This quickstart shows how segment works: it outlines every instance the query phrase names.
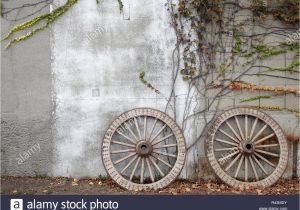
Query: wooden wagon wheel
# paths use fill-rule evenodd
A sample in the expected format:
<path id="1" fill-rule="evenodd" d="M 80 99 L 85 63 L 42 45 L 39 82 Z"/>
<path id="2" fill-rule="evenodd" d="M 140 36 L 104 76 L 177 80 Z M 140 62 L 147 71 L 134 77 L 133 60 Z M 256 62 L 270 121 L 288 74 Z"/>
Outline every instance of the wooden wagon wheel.
<path id="1" fill-rule="evenodd" d="M 122 187 L 131 190 L 159 189 L 165 187 L 173 181 L 174 181 L 181 171 L 185 160 L 185 142 L 183 134 L 178 126 L 171 117 L 160 111 L 148 108 L 139 108 L 124 113 L 117 118 L 110 126 L 105 135 L 102 146 L 102 156 L 104 165 L 110 177 Z"/>
<path id="2" fill-rule="evenodd" d="M 280 127 L 271 117 L 264 113 L 255 109 L 245 108 L 233 108 L 218 116 L 208 131 L 208 138 L 206 144 L 207 148 L 206 151 L 208 160 L 213 170 L 220 179 L 229 185 L 237 188 L 244 187 L 268 187 L 275 183 L 283 174 L 287 165 L 288 157 L 288 150 L 285 135 Z"/>

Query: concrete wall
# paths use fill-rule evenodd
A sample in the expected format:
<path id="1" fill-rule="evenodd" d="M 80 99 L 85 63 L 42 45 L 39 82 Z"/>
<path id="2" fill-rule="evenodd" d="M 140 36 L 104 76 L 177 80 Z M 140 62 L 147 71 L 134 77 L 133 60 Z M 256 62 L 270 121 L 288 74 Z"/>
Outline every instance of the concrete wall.
<path id="1" fill-rule="evenodd" d="M 113 119 L 125 111 L 137 107 L 150 107 L 164 111 L 167 103 L 166 99 L 171 91 L 172 55 L 175 43 L 175 36 L 169 24 L 170 20 L 165 5 L 165 0 L 124 0 L 124 13 L 119 12 L 117 1 L 101 1 L 100 5 L 96 5 L 96 0 L 80 1 L 50 27 L 37 35 L 6 50 L 2 50 L 2 69 L 1 90 L 2 120 L 1 163 L 2 175 L 22 176 L 26 175 L 45 174 L 52 176 L 74 176 L 78 177 L 106 175 L 101 158 L 100 148 L 104 133 Z M 181 175 L 182 178 L 210 178 L 214 177 L 207 164 L 203 145 L 204 139 L 202 139 L 188 151 L 186 165 Z M 299 122 L 294 115 L 286 112 L 271 112 L 270 114 L 280 123 L 287 133 L 299 137 Z M 179 78 L 176 83 L 177 105 L 177 122 L 181 125 L 188 85 Z M 204 125 L 204 119 L 198 118 L 192 120 L 186 125 L 185 134 L 187 145 L 191 145 Z M 240 92 L 222 99 L 225 107 L 237 105 L 240 98 L 245 98 L 249 92 Z M 159 95 L 147 88 L 138 80 L 140 70 L 146 71 L 146 78 L 162 93 Z M 287 107 L 293 106 L 299 107 L 298 98 L 294 98 L 287 95 L 273 102 L 280 103 Z M 2 35 L 15 23 L 2 19 Z M 18 157 L 27 151 L 34 151 L 22 164 L 18 164 Z M 275 57 L 268 61 L 272 63 L 276 62 L 285 63 L 289 61 L 289 57 Z M 255 78 L 250 78 L 263 84 L 282 84 L 281 81 L 272 81 Z M 292 177 L 292 154 L 285 177 Z M 58 0 L 48 10 L 52 9 L 63 2 Z M 36 151 L 32 149 L 37 143 L 41 149 Z M 298 82 L 286 85 L 299 86 Z M 254 103 L 264 104 L 263 100 Z"/>
<path id="2" fill-rule="evenodd" d="M 49 174 L 51 171 L 54 143 L 53 145 L 52 124 L 53 120 L 52 115 L 54 108 L 52 101 L 51 51 L 50 46 L 50 29 L 46 29 L 37 36 L 20 43 L 4 51 L 4 44 L 2 41 L 1 64 L 1 173 L 4 175 L 12 175 L 16 176 L 42 174 Z M 1 35 L 3 36 L 9 30 L 7 29 L 19 22 L 8 21 L 1 17 Z M 30 158 L 24 156 L 24 152 L 28 151 L 32 146 L 39 144 L 41 151 Z M 7 18 L 16 19 L 31 11 L 24 9 L 20 14 L 13 13 Z M 15 1 L 3 2 L 6 7 L 13 7 L 19 4 Z M 24 1 L 25 4 L 34 1 Z M 45 12 L 50 8 L 42 10 Z M 24 164 L 20 163 L 25 159 Z"/>

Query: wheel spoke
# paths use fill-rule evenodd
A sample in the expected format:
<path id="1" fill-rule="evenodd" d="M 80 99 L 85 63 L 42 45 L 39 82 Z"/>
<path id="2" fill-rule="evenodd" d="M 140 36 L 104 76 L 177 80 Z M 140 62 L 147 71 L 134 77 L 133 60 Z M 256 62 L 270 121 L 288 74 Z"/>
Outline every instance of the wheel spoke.
<path id="1" fill-rule="evenodd" d="M 127 128 L 132 135 L 135 139 L 137 141 L 139 141 L 138 137 L 137 137 L 133 131 L 131 130 L 129 126 Z"/>
<path id="2" fill-rule="evenodd" d="M 154 122 L 150 131 L 149 138 L 150 140 L 153 132 L 158 119 L 156 118 Z"/>
<path id="3" fill-rule="evenodd" d="M 259 144 L 272 137 L 276 134 L 274 133 L 271 134 L 259 140 L 255 141 L 254 140 L 254 144 Z"/>
<path id="4" fill-rule="evenodd" d="M 236 147 L 231 147 L 229 148 L 225 148 L 215 149 L 214 151 L 218 152 L 223 151 L 231 151 L 239 149 Z"/>
<path id="5" fill-rule="evenodd" d="M 240 152 L 238 151 L 233 152 L 235 153 L 228 154 L 228 155 L 224 157 L 222 155 L 222 158 L 219 158 L 218 161 L 221 162 L 230 158 L 234 156 L 238 153 Z"/>
<path id="6" fill-rule="evenodd" d="M 135 117 L 134 119 L 136 128 L 138 132 L 139 139 L 142 139 L 140 129 L 137 121 Z"/>
<path id="7" fill-rule="evenodd" d="M 248 140 L 249 139 L 251 139 L 253 135 L 256 125 L 258 121 L 258 118 L 255 118 L 255 120 L 252 126 Z"/>
<path id="8" fill-rule="evenodd" d="M 244 134 L 243 133 L 238 119 L 236 115 L 235 117 L 235 120 L 239 131 L 240 133 L 241 138 L 244 139 Z"/>
<path id="9" fill-rule="evenodd" d="M 136 155 L 131 159 L 133 160 L 129 160 L 131 161 L 122 169 L 121 174 L 137 159 L 138 156 Z"/>
<path id="10" fill-rule="evenodd" d="M 270 165 L 275 168 L 276 166 L 268 160 L 259 154 L 255 152 L 254 154 L 259 158 L 263 160 Z"/>
<path id="11" fill-rule="evenodd" d="M 144 139 L 146 139 L 146 135 L 147 125 L 147 116 L 145 116 L 144 121 Z"/>
<path id="12" fill-rule="evenodd" d="M 141 157 L 139 157 L 136 163 L 132 172 L 130 176 L 130 181 L 131 181 L 134 175 L 138 165 L 140 161 Z"/>
<path id="13" fill-rule="evenodd" d="M 161 142 L 170 137 L 174 135 L 173 133 L 170 134 L 160 139 L 153 142 L 152 141 L 152 145 L 155 145 Z"/>
<path id="14" fill-rule="evenodd" d="M 232 162 L 226 167 L 225 171 L 228 171 L 234 164 L 239 158 L 241 155 L 242 154 L 238 154 Z"/>
<path id="15" fill-rule="evenodd" d="M 258 175 L 256 170 L 252 159 L 250 155 L 249 157 L 249 160 L 253 171 L 255 176 L 256 180 L 259 180 Z"/>
<path id="16" fill-rule="evenodd" d="M 134 149 L 135 145 L 131 144 L 129 144 L 117 141 L 113 140 L 110 142 L 117 144 L 125 146 L 132 147 L 133 147 Z"/>
<path id="17" fill-rule="evenodd" d="M 234 141 L 234 142 L 239 143 L 239 141 L 237 140 L 229 134 L 228 133 L 221 129 L 218 130 L 228 137 Z"/>
<path id="18" fill-rule="evenodd" d="M 231 130 L 234 134 L 239 140 L 240 142 L 242 140 L 240 136 L 239 136 L 233 128 L 228 121 L 225 121 L 225 122 L 227 125 Z"/>
<path id="19" fill-rule="evenodd" d="M 249 141 L 254 142 L 259 136 L 267 127 L 268 125 L 267 124 L 263 126 L 260 130 L 255 136 L 256 137 L 252 137 L 254 138 Z"/>
<path id="20" fill-rule="evenodd" d="M 268 174 L 264 167 L 262 165 L 259 161 L 254 155 L 253 158 L 255 161 L 266 175 Z"/>
<path id="21" fill-rule="evenodd" d="M 117 131 L 117 133 L 124 137 L 126 139 L 135 144 L 137 142 L 135 141 L 131 138 L 119 131 Z"/>
<path id="22" fill-rule="evenodd" d="M 265 150 L 256 149 L 256 152 L 262 153 L 268 155 L 275 157 L 279 157 L 279 154 L 276 154 L 271 152 L 263 151 Z"/>
<path id="23" fill-rule="evenodd" d="M 245 138 L 247 141 L 248 135 L 248 115 L 245 115 Z"/>
<path id="24" fill-rule="evenodd" d="M 161 169 L 159 167 L 151 157 L 149 157 L 150 160 L 155 167 L 159 172 L 162 177 L 166 175 L 161 171 Z"/>
<path id="25" fill-rule="evenodd" d="M 173 167 L 170 165 L 170 164 L 163 160 L 158 157 L 157 157 L 153 155 L 151 156 L 163 163 L 167 166 L 171 168 Z"/>
<path id="26" fill-rule="evenodd" d="M 154 153 L 162 155 L 176 158 L 178 156 L 171 154 L 167 153 L 158 151 L 153 151 Z"/>
<path id="27" fill-rule="evenodd" d="M 225 140 L 220 139 L 216 138 L 218 139 L 215 139 L 216 141 L 224 143 L 235 146 L 238 146 L 238 144 L 230 142 Z"/>
<path id="28" fill-rule="evenodd" d="M 142 158 L 141 169 L 140 182 L 142 185 L 144 181 L 144 177 L 145 167 L 144 169 L 145 162 L 145 158 Z"/>
<path id="29" fill-rule="evenodd" d="M 239 172 L 244 159 L 244 157 L 243 155 L 240 159 L 239 163 L 234 176 L 236 178 L 237 177 Z"/>
<path id="30" fill-rule="evenodd" d="M 123 153 L 132 152 L 136 150 L 134 149 L 124 149 L 126 150 L 121 150 L 111 151 L 111 154 L 116 154 Z"/>
<path id="31" fill-rule="evenodd" d="M 158 135 L 164 130 L 167 125 L 165 124 L 155 135 L 152 139 L 148 140 L 151 142 L 156 138 L 157 138 Z"/>
<path id="32" fill-rule="evenodd" d="M 157 146 L 153 147 L 153 149 L 165 148 L 172 147 L 177 147 L 177 144 L 167 144 L 169 145 L 165 145 Z"/>
<path id="33" fill-rule="evenodd" d="M 147 159 L 146 157 L 146 161 L 150 176 L 152 182 L 154 182 L 155 181 L 152 170 L 150 165 L 148 157 Z"/>
<path id="34" fill-rule="evenodd" d="M 245 181 L 248 181 L 248 156 L 245 156 Z"/>
<path id="35" fill-rule="evenodd" d="M 132 153 L 120 159 L 113 163 L 116 164 L 117 164 L 135 155 L 137 153 Z"/>
<path id="36" fill-rule="evenodd" d="M 254 146 L 257 148 L 263 148 L 274 147 L 281 146 L 278 144 L 270 144 L 266 145 L 260 145 Z"/>

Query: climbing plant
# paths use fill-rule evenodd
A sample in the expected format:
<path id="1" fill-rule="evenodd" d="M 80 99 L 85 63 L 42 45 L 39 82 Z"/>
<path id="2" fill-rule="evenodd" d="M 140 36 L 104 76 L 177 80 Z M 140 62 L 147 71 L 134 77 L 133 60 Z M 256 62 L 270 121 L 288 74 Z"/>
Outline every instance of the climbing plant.
<path id="1" fill-rule="evenodd" d="M 20 36 L 13 38 L 7 43 L 6 48 L 10 47 L 13 43 L 19 42 L 28 38 L 32 36 L 38 32 L 46 28 L 52 23 L 60 16 L 64 13 L 71 7 L 79 1 L 80 0 L 67 0 L 63 5 L 57 8 L 50 12 L 38 15 L 26 21 L 16 25 L 12 27 L 9 31 L 2 39 L 2 41 L 3 41 L 9 38 L 15 33 L 19 31 L 23 31 L 28 30 L 30 31 Z M 19 9 L 27 7 L 32 7 L 37 6 L 37 5 L 42 3 L 46 3 L 46 7 L 47 6 L 52 3 L 53 3 L 53 0 L 41 0 L 43 1 L 31 4 L 26 4 L 19 7 L 7 9 L 3 9 L 2 2 L 1 3 L 1 16 L 3 16 L 3 14 L 7 14 L 11 12 L 16 9 Z M 123 8 L 123 4 L 122 0 L 117 0 L 119 7 L 120 12 L 122 12 Z M 36 28 L 32 28 L 38 25 L 38 24 L 43 21 L 45 22 L 40 26 Z M 96 3 L 99 4 L 101 0 L 96 0 Z M 33 15 L 36 13 L 35 12 L 30 15 L 29 16 Z"/>
<path id="2" fill-rule="evenodd" d="M 289 36 L 297 31 L 299 26 L 299 12 L 298 1 L 293 0 L 279 1 L 252 0 L 248 1 L 208 0 L 181 0 L 177 1 L 169 0 L 166 5 L 169 12 L 176 37 L 176 43 L 173 54 L 173 81 L 174 85 L 180 78 L 176 75 L 180 75 L 188 84 L 189 89 L 187 93 L 182 126 L 184 129 L 187 122 L 198 117 L 205 120 L 205 126 L 203 130 L 195 141 L 199 140 L 205 133 L 205 128 L 215 116 L 222 99 L 236 91 L 249 91 L 256 96 L 239 100 L 239 103 L 246 104 L 250 102 L 263 100 L 265 104 L 270 100 L 283 95 L 290 94 L 296 97 L 300 95 L 299 89 L 287 86 L 273 86 L 248 81 L 253 76 L 266 79 L 282 79 L 282 81 L 294 81 L 299 82 L 299 40 L 286 40 Z M 292 57 L 291 61 L 284 66 L 271 65 L 268 60 L 277 56 L 287 56 Z M 254 108 L 273 110 L 284 110 L 292 112 L 298 117 L 300 112 L 292 108 L 285 108 L 278 105 L 259 105 Z M 173 89 L 170 94 L 166 110 L 176 110 L 176 93 Z M 269 24 L 273 21 L 281 22 L 281 24 Z M 277 74 L 283 71 L 287 74 Z"/>

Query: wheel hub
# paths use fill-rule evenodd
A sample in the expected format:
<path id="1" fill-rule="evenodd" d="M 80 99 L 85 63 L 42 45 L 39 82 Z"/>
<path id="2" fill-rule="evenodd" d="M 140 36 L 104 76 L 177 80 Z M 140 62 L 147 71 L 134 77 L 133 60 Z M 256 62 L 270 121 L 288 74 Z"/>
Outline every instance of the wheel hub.
<path id="1" fill-rule="evenodd" d="M 244 142 L 241 142 L 240 149 L 243 154 L 248 155 L 252 155 L 255 151 L 255 147 L 253 143 L 248 141 Z"/>
<path id="2" fill-rule="evenodd" d="M 145 157 L 149 156 L 152 152 L 153 149 L 151 143 L 147 141 L 143 140 L 142 140 L 138 142 L 136 146 L 136 150 L 138 155 L 144 157 Z"/>

